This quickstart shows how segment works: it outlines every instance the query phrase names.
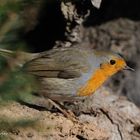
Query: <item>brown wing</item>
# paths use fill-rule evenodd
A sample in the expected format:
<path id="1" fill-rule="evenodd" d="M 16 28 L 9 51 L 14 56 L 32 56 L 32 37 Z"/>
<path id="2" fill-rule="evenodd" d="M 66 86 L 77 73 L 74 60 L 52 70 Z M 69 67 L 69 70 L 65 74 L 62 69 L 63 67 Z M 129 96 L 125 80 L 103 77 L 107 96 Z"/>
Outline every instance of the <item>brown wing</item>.
<path id="1" fill-rule="evenodd" d="M 66 79 L 80 77 L 82 72 L 88 70 L 87 68 L 89 68 L 85 58 L 87 57 L 82 53 L 86 53 L 76 48 L 65 48 L 67 49 L 60 50 L 56 49 L 56 50 L 49 51 L 42 54 L 36 58 L 28 62 L 23 66 L 24 70 L 25 70 L 31 74 L 36 75 L 41 77 L 56 78 L 62 78 Z M 85 56 L 82 56 L 83 55 Z"/>

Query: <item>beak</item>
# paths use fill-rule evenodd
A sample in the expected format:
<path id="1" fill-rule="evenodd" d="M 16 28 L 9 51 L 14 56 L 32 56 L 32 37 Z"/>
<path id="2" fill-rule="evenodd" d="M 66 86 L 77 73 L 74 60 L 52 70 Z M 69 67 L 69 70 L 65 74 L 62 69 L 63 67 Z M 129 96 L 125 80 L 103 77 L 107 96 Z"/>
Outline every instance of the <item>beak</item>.
<path id="1" fill-rule="evenodd" d="M 134 72 L 135 70 L 132 68 L 126 65 L 123 70 L 129 70 Z"/>

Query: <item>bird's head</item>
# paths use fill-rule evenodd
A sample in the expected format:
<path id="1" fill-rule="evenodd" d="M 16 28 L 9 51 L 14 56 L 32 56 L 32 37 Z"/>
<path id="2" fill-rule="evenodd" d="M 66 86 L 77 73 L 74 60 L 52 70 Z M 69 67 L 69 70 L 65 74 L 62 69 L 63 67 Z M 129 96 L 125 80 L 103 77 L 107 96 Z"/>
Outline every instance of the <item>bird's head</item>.
<path id="1" fill-rule="evenodd" d="M 126 61 L 125 60 L 121 55 L 111 52 L 101 52 L 97 54 L 99 57 L 100 60 L 101 58 L 100 64 L 100 68 L 105 76 L 110 76 L 116 73 L 121 70 L 129 70 L 134 71 L 134 69 L 133 69 L 127 65 Z"/>

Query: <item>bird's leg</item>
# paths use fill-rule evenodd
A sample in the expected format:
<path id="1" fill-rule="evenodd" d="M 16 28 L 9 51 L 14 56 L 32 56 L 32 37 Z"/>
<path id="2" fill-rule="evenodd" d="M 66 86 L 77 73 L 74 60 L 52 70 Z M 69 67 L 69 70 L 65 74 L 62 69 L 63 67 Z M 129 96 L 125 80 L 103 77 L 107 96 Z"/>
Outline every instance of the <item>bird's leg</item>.
<path id="1" fill-rule="evenodd" d="M 65 109 L 63 105 L 62 105 L 56 101 L 51 100 L 53 99 L 47 98 L 45 98 L 41 97 L 43 98 L 36 96 L 35 95 L 34 100 L 30 101 L 26 101 L 24 102 L 34 105 L 38 105 L 36 106 L 47 108 L 47 110 L 51 111 L 52 110 L 52 106 L 53 106 L 63 113 L 64 115 L 65 116 L 71 120 L 74 121 L 76 121 L 76 117 L 72 111 L 68 110 Z"/>
<path id="2" fill-rule="evenodd" d="M 59 110 L 68 118 L 73 121 L 76 121 L 76 117 L 73 112 L 69 110 L 69 111 L 64 110 L 66 109 L 62 109 L 61 105 L 58 103 L 57 103 L 54 101 L 50 99 L 47 100 Z"/>

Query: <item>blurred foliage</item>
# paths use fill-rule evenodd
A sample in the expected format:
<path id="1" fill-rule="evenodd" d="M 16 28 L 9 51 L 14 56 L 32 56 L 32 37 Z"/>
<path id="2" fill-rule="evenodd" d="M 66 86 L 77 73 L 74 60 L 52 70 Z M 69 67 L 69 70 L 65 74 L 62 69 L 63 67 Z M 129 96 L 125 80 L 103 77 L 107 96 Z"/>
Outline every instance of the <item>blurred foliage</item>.
<path id="1" fill-rule="evenodd" d="M 0 73 L 2 74 L 6 71 L 4 69 L 6 68 L 8 64 L 7 63 L 6 59 L 2 56 L 0 56 Z"/>
<path id="2" fill-rule="evenodd" d="M 24 73 L 20 71 L 14 71 L 7 73 L 6 78 L 5 78 L 3 83 L 0 86 L 0 97 L 2 101 L 13 100 L 18 100 L 16 101 L 21 100 L 32 99 L 32 94 L 31 94 L 34 89 L 35 85 L 36 85 L 35 81 L 33 77 Z"/>
<path id="3" fill-rule="evenodd" d="M 22 128 L 27 128 L 25 129 L 30 128 L 37 129 L 38 127 L 37 128 L 38 124 L 40 127 L 39 121 L 38 123 L 37 119 L 27 119 L 23 118 L 16 120 L 17 119 L 13 119 L 2 117 L 0 119 L 0 134 L 1 134 L 0 136 L 0 140 L 7 140 L 11 139 L 10 134 L 18 134 L 19 132 L 19 130 L 17 129 Z"/>
<path id="4" fill-rule="evenodd" d="M 39 11 L 42 5 L 43 0 L 39 0 L 35 1 L 31 0 L 27 1 L 28 0 L 0 0 L 0 46 L 1 48 L 5 48 L 12 49 L 13 47 L 17 49 L 18 49 L 22 46 L 26 47 L 26 43 L 24 41 L 21 36 L 23 36 L 26 31 L 29 30 L 33 29 L 37 22 L 37 19 Z M 21 45 L 22 42 L 25 45 Z M 9 44 L 9 43 L 11 44 L 12 43 L 11 47 Z M 20 46 L 17 45 L 20 44 Z M 16 44 L 16 48 L 15 46 Z"/>
<path id="5" fill-rule="evenodd" d="M 43 123 L 40 118 L 36 117 L 37 118 L 24 118 L 12 119 L 5 117 L 0 117 L 0 131 L 1 135 L 0 136 L 0 140 L 7 140 L 11 139 L 9 140 L 13 139 L 11 138 L 11 134 L 17 135 L 21 134 L 22 136 L 22 131 L 20 130 L 23 130 L 24 132 L 25 128 L 27 132 L 28 130 L 32 132 L 32 130 L 36 130 L 38 133 L 42 134 L 47 132 L 48 131 L 52 130 L 55 126 L 50 124 L 49 122 L 47 126 L 44 124 Z"/>
<path id="6" fill-rule="evenodd" d="M 14 50 L 25 49 L 29 48 L 26 43 L 22 37 L 27 30 L 32 30 L 36 24 L 37 22 L 37 17 L 43 0 L 36 0 L 38 1 L 30 0 L 0 0 L 0 48 L 9 49 Z M 12 101 L 20 101 L 18 100 L 28 101 L 33 99 L 32 93 L 37 85 L 34 77 L 22 71 L 20 67 L 16 67 L 16 68 L 11 67 L 13 62 L 5 59 L 4 57 L 0 56 L 0 107 L 4 104 L 8 103 Z M 10 115 L 9 118 L 0 118 L 0 131 L 8 131 L 19 126 L 24 127 L 31 125 L 33 125 L 34 121 L 35 120 L 23 120 L 25 119 L 17 120 L 10 120 Z M 0 135 L 0 139 L 6 139 L 6 136 Z"/>
<path id="7" fill-rule="evenodd" d="M 36 20 L 37 20 L 37 14 L 35 13 L 38 13 L 42 3 L 42 0 L 32 1 L 34 0 L 0 0 L 0 47 L 3 48 L 7 48 L 13 50 L 27 48 L 26 42 L 20 37 L 19 33 L 23 35 L 27 27 L 28 29 L 29 27 L 29 19 L 33 19 L 34 15 Z M 28 75 L 20 70 L 20 68 L 16 68 L 14 69 L 9 66 L 11 66 L 13 62 L 11 60 L 10 62 L 5 59 L 1 56 L 0 57 L 0 99 L 5 101 L 8 100 L 13 100 L 26 99 L 31 97 L 31 93 L 33 89 L 34 79 L 32 76 Z M 31 20 L 30 22 L 36 22 Z M 37 12 L 33 12 L 33 10 L 35 11 Z M 31 24 L 31 25 L 35 26 L 32 24 Z M 32 11 L 31 13 L 29 12 Z"/>
<path id="8" fill-rule="evenodd" d="M 21 127 L 25 127 L 23 128 L 27 127 L 30 127 L 36 124 L 37 122 L 36 123 L 37 119 L 22 119 L 14 120 L 16 119 L 2 118 L 4 117 L 0 118 L 0 132 L 5 131 L 5 132 L 9 132 L 13 130 L 14 129 Z"/>

